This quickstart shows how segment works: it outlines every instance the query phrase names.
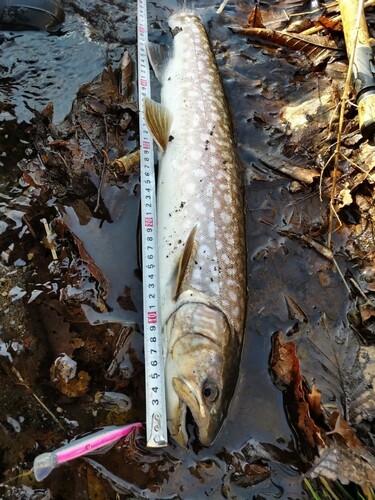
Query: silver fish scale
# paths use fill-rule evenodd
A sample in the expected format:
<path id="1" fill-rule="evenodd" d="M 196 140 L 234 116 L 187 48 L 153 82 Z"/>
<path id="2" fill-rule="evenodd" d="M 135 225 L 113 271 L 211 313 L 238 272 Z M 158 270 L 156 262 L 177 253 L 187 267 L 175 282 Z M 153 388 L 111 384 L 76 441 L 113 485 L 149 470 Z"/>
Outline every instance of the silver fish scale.
<path id="1" fill-rule="evenodd" d="M 159 240 L 161 272 L 180 258 L 185 242 L 192 229 L 196 224 L 196 251 L 188 286 L 185 282 L 183 289 L 196 290 L 205 294 L 224 312 L 238 335 L 242 336 L 246 289 L 244 221 L 241 174 L 235 152 L 228 109 L 217 66 L 204 28 L 199 18 L 194 13 L 183 11 L 172 16 L 169 21 L 174 34 L 174 56 L 168 65 L 163 79 L 162 102 L 170 111 L 173 117 L 171 140 L 161 162 L 158 192 L 159 204 Z M 171 281 L 171 276 L 163 279 Z"/>

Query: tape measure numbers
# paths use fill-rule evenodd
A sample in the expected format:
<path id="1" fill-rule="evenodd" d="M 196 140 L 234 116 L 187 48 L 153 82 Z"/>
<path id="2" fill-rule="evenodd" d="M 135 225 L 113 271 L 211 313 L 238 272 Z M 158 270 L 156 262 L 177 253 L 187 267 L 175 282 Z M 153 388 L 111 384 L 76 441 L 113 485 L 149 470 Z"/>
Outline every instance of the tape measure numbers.
<path id="1" fill-rule="evenodd" d="M 165 393 L 164 367 L 161 334 L 159 296 L 156 202 L 154 164 L 153 141 L 145 121 L 143 101 L 145 97 L 150 97 L 150 73 L 146 47 L 148 39 L 147 18 L 147 0 L 139 0 L 137 5 L 138 57 L 138 80 L 140 136 L 140 161 L 141 195 L 142 244 L 143 266 L 144 340 L 145 368 L 146 400 L 146 421 L 147 447 L 159 447 L 167 445 L 167 427 Z"/>

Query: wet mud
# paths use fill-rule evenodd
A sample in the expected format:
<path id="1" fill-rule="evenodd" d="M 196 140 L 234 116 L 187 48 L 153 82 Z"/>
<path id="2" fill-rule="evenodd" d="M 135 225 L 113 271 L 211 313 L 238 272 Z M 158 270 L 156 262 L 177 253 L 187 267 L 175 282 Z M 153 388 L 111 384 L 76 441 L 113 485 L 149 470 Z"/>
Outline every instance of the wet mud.
<path id="1" fill-rule="evenodd" d="M 206 24 L 232 112 L 234 132 L 243 169 L 246 208 L 248 295 L 245 338 L 238 383 L 224 426 L 211 448 L 200 447 L 192 422 L 188 427 L 190 442 L 187 451 L 172 444 L 162 450 L 146 449 L 143 432 L 121 441 L 105 454 L 88 456 L 56 469 L 40 484 L 29 474 L 35 457 L 97 427 L 145 420 L 142 320 L 142 290 L 138 226 L 140 189 L 137 168 L 124 173 L 113 161 L 137 149 L 138 125 L 134 62 L 136 53 L 136 1 L 89 2 L 65 1 L 66 19 L 58 33 L 1 31 L 0 124 L 0 326 L 0 495 L 4 498 L 182 498 L 277 498 L 292 499 L 309 498 L 303 480 L 317 456 L 318 443 L 309 441 L 309 425 L 300 425 L 295 399 L 297 388 L 304 397 L 319 389 L 323 411 L 335 408 L 354 428 L 369 452 L 373 451 L 375 406 L 372 388 L 374 275 L 370 257 L 374 250 L 370 207 L 362 231 L 358 230 L 363 218 L 358 202 L 372 203 L 369 179 L 355 180 L 356 203 L 341 212 L 342 225 L 332 234 L 335 263 L 311 246 L 311 241 L 324 244 L 328 229 L 330 171 L 324 173 L 321 201 L 318 182 L 301 182 L 280 171 L 280 165 L 298 166 L 320 174 L 322 150 L 334 142 L 336 94 L 345 79 L 346 63 L 344 54 L 317 67 L 303 55 L 231 33 L 228 27 L 244 25 L 252 6 L 245 2 L 230 3 L 219 16 L 210 2 L 200 1 L 198 10 Z M 299 361 L 298 379 L 293 390 L 273 367 L 277 365 L 275 341 L 294 343 Z M 354 117 L 348 114 L 345 152 L 364 169 L 375 163 L 373 149 L 358 136 Z M 149 5 L 149 39 L 155 42 L 172 43 L 167 24 L 168 10 L 157 2 Z M 266 18 L 308 9 L 309 2 L 262 2 Z M 293 107 L 317 96 L 328 95 L 315 117 Z M 293 116 L 299 115 L 311 122 L 311 127 L 293 128 Z M 329 432 L 329 424 L 319 415 L 313 420 L 320 433 Z M 69 376 L 64 354 L 77 365 Z M 158 83 L 153 80 L 153 97 L 158 100 Z M 342 173 L 349 175 L 350 165 L 341 164 Z"/>

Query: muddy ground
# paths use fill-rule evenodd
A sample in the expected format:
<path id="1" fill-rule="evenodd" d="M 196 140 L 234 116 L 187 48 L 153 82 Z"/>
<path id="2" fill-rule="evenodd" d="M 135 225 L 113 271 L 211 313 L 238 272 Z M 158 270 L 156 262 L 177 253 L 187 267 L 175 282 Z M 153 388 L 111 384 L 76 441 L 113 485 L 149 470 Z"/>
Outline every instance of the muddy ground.
<path id="1" fill-rule="evenodd" d="M 6 498 L 256 498 L 309 498 L 306 477 L 317 491 L 325 488 L 319 477 L 326 478 L 334 489 L 351 480 L 346 490 L 355 498 L 374 482 L 374 308 L 374 192 L 375 148 L 360 136 L 355 108 L 351 105 L 346 112 L 340 162 L 332 252 L 326 250 L 333 165 L 326 164 L 336 144 L 339 100 L 348 69 L 342 32 L 329 28 L 324 37 L 337 44 L 337 50 L 311 56 L 256 38 L 234 33 L 228 27 L 244 26 L 254 3 L 231 1 L 220 16 L 211 2 L 200 1 L 198 10 L 205 21 L 232 112 L 234 132 L 243 169 L 246 200 L 248 300 L 245 340 L 237 388 L 223 429 L 211 448 L 200 447 L 192 423 L 188 451 L 171 444 L 161 451 L 146 450 L 143 431 L 133 438 L 121 441 L 108 453 L 77 460 L 52 472 L 46 480 L 38 484 L 30 472 L 35 456 L 60 446 L 69 439 L 103 425 L 145 421 L 142 321 L 142 291 L 138 230 L 139 202 L 139 175 L 136 168 L 126 173 L 112 161 L 138 149 L 138 122 L 134 62 L 136 51 L 136 2 L 65 1 L 66 21 L 58 32 L 0 32 L 0 116 L 1 120 L 0 281 L 0 445 L 1 497 Z M 260 2 L 265 26 L 284 30 L 294 18 L 285 16 L 312 9 L 309 1 Z M 157 2 L 149 5 L 150 41 L 171 43 L 166 20 L 169 12 Z M 67 375 L 63 352 L 76 363 L 75 370 Z M 371 31 L 375 24 L 372 10 L 367 13 Z M 318 13 L 301 16 L 317 23 Z M 154 98 L 158 99 L 158 83 L 154 81 Z M 125 395 L 116 399 L 106 393 Z M 52 235 L 47 235 L 44 218 Z"/>

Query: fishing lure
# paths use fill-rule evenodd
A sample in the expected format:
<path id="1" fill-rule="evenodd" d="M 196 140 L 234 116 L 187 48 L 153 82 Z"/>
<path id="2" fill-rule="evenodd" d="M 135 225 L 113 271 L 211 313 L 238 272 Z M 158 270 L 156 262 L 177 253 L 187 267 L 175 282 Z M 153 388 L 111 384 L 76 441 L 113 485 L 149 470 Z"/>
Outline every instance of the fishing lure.
<path id="1" fill-rule="evenodd" d="M 41 481 L 47 477 L 55 467 L 61 464 L 105 447 L 114 445 L 120 438 L 124 437 L 137 428 L 142 427 L 142 423 L 133 423 L 133 424 L 122 426 L 107 426 L 99 431 L 72 441 L 60 448 L 51 452 L 43 453 L 35 458 L 33 466 L 33 472 L 37 481 Z"/>

